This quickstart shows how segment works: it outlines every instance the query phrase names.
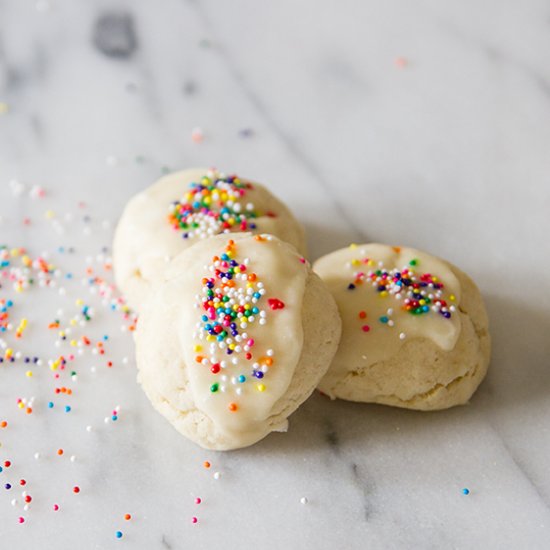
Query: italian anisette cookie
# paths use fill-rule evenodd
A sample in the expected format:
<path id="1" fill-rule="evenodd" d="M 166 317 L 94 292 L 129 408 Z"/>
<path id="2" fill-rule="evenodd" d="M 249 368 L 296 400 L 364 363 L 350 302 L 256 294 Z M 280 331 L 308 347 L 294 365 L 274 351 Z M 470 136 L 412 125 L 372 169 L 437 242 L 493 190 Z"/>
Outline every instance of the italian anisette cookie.
<path id="1" fill-rule="evenodd" d="M 330 369 L 319 385 L 320 390 L 331 397 L 363 402 L 378 403 L 419 410 L 442 409 L 467 402 L 485 376 L 490 358 L 490 342 L 487 313 L 478 288 L 466 274 L 447 262 L 415 249 L 374 244 L 350 246 L 322 257 L 314 265 L 314 269 L 321 277 L 336 300 L 343 322 L 342 339 Z"/>
<path id="2" fill-rule="evenodd" d="M 305 254 L 305 241 L 304 230 L 285 205 L 275 197 L 262 185 L 245 180 L 233 175 L 225 175 L 215 170 L 193 169 L 167 175 L 129 201 L 121 217 L 115 233 L 113 257 L 116 282 L 133 308 L 139 309 L 149 293 L 151 281 L 160 276 L 171 258 L 197 241 L 221 233 L 237 232 L 270 233 L 295 246 L 301 253 Z"/>
<path id="3" fill-rule="evenodd" d="M 136 333 L 136 354 L 140 383 L 154 407 L 170 421 L 179 432 L 205 448 L 220 450 L 235 449 L 253 444 L 273 431 L 287 431 L 287 417 L 310 395 L 326 372 L 339 342 L 341 323 L 334 300 L 320 279 L 293 247 L 272 236 L 237 233 L 199 241 L 176 256 L 165 271 L 163 280 L 153 285 L 152 294 L 141 312 Z"/>

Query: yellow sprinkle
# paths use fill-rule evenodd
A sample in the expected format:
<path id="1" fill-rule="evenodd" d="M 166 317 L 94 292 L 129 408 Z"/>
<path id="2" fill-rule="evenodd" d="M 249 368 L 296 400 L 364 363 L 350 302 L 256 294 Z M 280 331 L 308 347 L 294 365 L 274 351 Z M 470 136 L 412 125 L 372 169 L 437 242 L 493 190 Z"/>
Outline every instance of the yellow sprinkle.
<path id="1" fill-rule="evenodd" d="M 201 345 L 195 345 L 193 348 L 194 352 L 199 352 L 203 350 L 201 349 L 203 349 Z"/>
<path id="2" fill-rule="evenodd" d="M 451 301 L 455 301 L 456 299 L 455 295 L 453 294 L 452 293 L 449 297 L 449 298 Z"/>
<path id="3" fill-rule="evenodd" d="M 349 245 L 350 250 L 351 249 L 355 249 L 357 248 L 357 244 L 353 243 Z"/>
<path id="4" fill-rule="evenodd" d="M 70 322 L 70 324 L 71 326 L 75 326 L 77 323 L 76 319 L 72 319 Z"/>
<path id="5" fill-rule="evenodd" d="M 29 378 L 33 376 L 33 372 L 31 371 L 26 371 L 26 373 L 25 373 L 28 378 L 29 376 Z"/>
<path id="6" fill-rule="evenodd" d="M 375 262 L 373 261 L 375 260 L 369 260 L 367 264 L 369 266 L 373 266 Z"/>
<path id="7" fill-rule="evenodd" d="M 70 341 L 70 344 L 72 347 L 76 347 L 77 345 L 77 341 L 73 339 L 73 340 Z"/>
<path id="8" fill-rule="evenodd" d="M 53 219 L 55 216 L 55 212 L 53 210 L 49 210 L 45 212 L 45 217 L 48 219 Z"/>
<path id="9" fill-rule="evenodd" d="M 354 259 L 350 262 L 355 266 L 360 265 L 360 261 L 358 259 Z"/>
<path id="10" fill-rule="evenodd" d="M 266 386 L 265 385 L 260 383 L 260 384 L 257 385 L 257 387 L 258 391 L 263 392 L 266 390 Z"/>
<path id="11" fill-rule="evenodd" d="M 10 255 L 13 257 L 18 257 L 20 253 L 19 249 L 15 248 L 13 248 L 12 250 L 11 248 Z"/>
<path id="12" fill-rule="evenodd" d="M 25 404 L 23 402 L 19 402 L 18 405 L 19 408 L 21 409 L 25 407 Z"/>
<path id="13" fill-rule="evenodd" d="M 84 303 L 82 299 L 77 299 L 75 303 L 78 306 L 84 305 L 82 304 Z"/>
<path id="14" fill-rule="evenodd" d="M 379 295 L 381 297 L 386 297 L 388 296 L 388 292 L 386 291 L 381 291 Z"/>
<path id="15" fill-rule="evenodd" d="M 212 335 L 208 335 L 206 338 L 207 341 L 210 342 L 214 341 L 217 339 Z"/>
<path id="16" fill-rule="evenodd" d="M 426 303 L 427 302 L 423 299 L 421 299 L 420 301 L 419 299 L 419 304 L 421 305 L 425 305 Z"/>

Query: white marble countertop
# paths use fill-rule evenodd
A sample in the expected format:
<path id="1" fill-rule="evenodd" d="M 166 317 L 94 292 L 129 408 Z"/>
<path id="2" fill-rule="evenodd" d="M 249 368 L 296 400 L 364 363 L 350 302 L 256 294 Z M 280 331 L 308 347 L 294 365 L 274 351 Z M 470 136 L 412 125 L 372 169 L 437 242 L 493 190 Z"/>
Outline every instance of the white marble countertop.
<path id="1" fill-rule="evenodd" d="M 331 1 L 183 0 L 146 1 L 0 0 L 0 243 L 51 252 L 51 260 L 75 278 L 58 280 L 68 295 L 34 289 L 23 297 L 32 325 L 21 344 L 31 354 L 46 358 L 59 354 L 45 328 L 63 306 L 67 322 L 79 296 L 98 311 L 89 331 L 98 339 L 107 334 L 108 359 L 87 352 L 75 361 L 76 381 L 66 369 L 56 381 L 47 365 L 37 366 L 31 379 L 22 363 L 0 365 L 0 419 L 9 422 L 0 432 L 0 463 L 13 462 L 0 473 L 0 548 L 177 549 L 550 548 L 550 249 L 550 9 L 546 2 Z M 374 240 L 414 246 L 448 258 L 475 277 L 487 300 L 495 348 L 489 375 L 469 406 L 432 414 L 325 400 L 316 394 L 292 417 L 288 434 L 274 434 L 249 449 L 224 454 L 203 451 L 181 437 L 153 410 L 136 383 L 130 337 L 120 330 L 121 320 L 80 284 L 86 266 L 100 272 L 115 222 L 126 200 L 167 170 L 207 164 L 268 183 L 307 225 L 312 258 L 354 241 Z M 18 408 L 17 400 L 35 397 L 32 415 Z M 34 501 L 24 510 L 21 477 Z M 103 422 L 117 404 L 121 407 L 117 422 Z M 74 389 L 73 396 L 53 393 L 61 385 Z M 45 188 L 45 197 L 32 199 L 34 185 Z M 199 144 L 191 139 L 196 127 L 204 138 Z"/>

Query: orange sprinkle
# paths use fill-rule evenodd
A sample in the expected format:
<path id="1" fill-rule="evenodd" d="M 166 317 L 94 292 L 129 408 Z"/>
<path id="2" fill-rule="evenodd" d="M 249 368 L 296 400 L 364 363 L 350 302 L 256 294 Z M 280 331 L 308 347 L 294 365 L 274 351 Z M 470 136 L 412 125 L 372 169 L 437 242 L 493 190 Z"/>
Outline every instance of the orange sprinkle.
<path id="1" fill-rule="evenodd" d="M 211 467 L 211 463 L 207 461 L 206 460 L 203 464 L 204 468 L 209 469 Z"/>
<path id="2" fill-rule="evenodd" d="M 198 363 L 201 363 L 203 361 L 204 357 L 202 355 L 198 355 L 195 357 L 195 361 Z"/>
<path id="3" fill-rule="evenodd" d="M 248 281 L 253 282 L 257 280 L 257 275 L 254 273 L 252 273 L 248 275 Z"/>
<path id="4" fill-rule="evenodd" d="M 399 253 L 401 252 L 401 247 L 397 246 L 393 246 L 392 248 L 394 252 Z"/>
<path id="5" fill-rule="evenodd" d="M 132 516 L 130 514 L 126 514 L 125 513 L 124 518 L 126 521 L 130 520 Z"/>
<path id="6" fill-rule="evenodd" d="M 58 449 L 57 453 L 59 456 L 63 455 L 64 452 L 63 449 Z"/>
<path id="7" fill-rule="evenodd" d="M 365 311 L 360 311 L 359 314 L 359 318 L 364 319 L 368 316 L 367 315 Z"/>
<path id="8" fill-rule="evenodd" d="M 230 403 L 228 407 L 228 409 L 232 412 L 236 412 L 238 409 L 238 407 L 236 403 Z"/>
<path id="9" fill-rule="evenodd" d="M 259 359 L 260 364 L 268 366 L 272 366 L 274 361 L 272 357 L 266 357 L 264 356 Z"/>
<path id="10" fill-rule="evenodd" d="M 7 421 L 4 421 L 0 422 L 0 428 L 6 428 L 8 424 Z"/>

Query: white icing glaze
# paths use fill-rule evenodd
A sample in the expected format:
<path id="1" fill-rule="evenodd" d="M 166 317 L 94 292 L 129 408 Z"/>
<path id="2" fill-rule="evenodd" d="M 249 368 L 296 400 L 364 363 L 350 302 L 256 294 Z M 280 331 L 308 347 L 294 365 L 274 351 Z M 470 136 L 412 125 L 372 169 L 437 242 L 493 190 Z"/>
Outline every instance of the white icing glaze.
<path id="1" fill-rule="evenodd" d="M 335 298 L 343 321 L 343 330 L 340 346 L 327 376 L 332 380 L 340 379 L 347 371 L 361 369 L 387 359 L 397 352 L 405 340 L 413 338 L 427 338 L 443 349 L 448 351 L 454 348 L 460 333 L 460 322 L 457 311 L 453 314 L 452 309 L 458 309 L 460 302 L 460 285 L 456 277 L 446 263 L 428 254 L 411 248 L 395 247 L 379 244 L 352 245 L 323 257 L 314 264 L 314 269 L 321 277 Z M 415 316 L 404 309 L 402 296 L 398 299 L 395 294 L 381 295 L 369 279 L 369 274 L 379 269 L 390 271 L 395 268 L 414 270 L 417 276 L 425 272 L 437 277 L 444 287 L 439 293 L 451 309 L 451 317 L 447 318 L 434 310 Z M 366 275 L 363 283 L 350 290 L 347 285 L 354 282 L 360 271 Z M 426 286 L 422 290 L 436 298 L 438 291 Z M 416 260 L 416 266 L 410 266 L 411 260 Z M 366 313 L 366 318 L 360 318 L 360 312 Z M 362 330 L 365 325 L 369 327 L 368 333 Z M 389 322 L 379 321 L 385 316 Z M 370 261 L 365 263 L 367 257 Z"/>
<path id="2" fill-rule="evenodd" d="M 181 200 L 193 182 L 199 182 L 208 171 L 207 169 L 192 169 L 167 175 L 150 187 L 137 195 L 129 202 L 119 224 L 115 238 L 114 252 L 115 270 L 118 285 L 126 292 L 127 281 L 132 280 L 137 276 L 144 281 L 152 281 L 161 276 L 166 266 L 167 261 L 198 240 L 200 236 L 192 236 L 186 239 L 182 238 L 183 230 L 174 228 L 168 220 L 171 205 L 174 201 Z M 259 216 L 253 220 L 257 227 L 253 232 L 273 234 L 303 251 L 304 241 L 302 230 L 285 206 L 259 184 L 252 182 L 252 188 L 246 190 L 245 195 L 235 201 L 244 212 L 250 203 Z M 210 227 L 213 235 L 223 230 L 214 224 L 203 222 Z M 230 231 L 242 231 L 237 224 Z M 277 217 L 271 217 L 268 213 L 272 213 Z"/>
<path id="3" fill-rule="evenodd" d="M 308 270 L 294 249 L 276 239 L 260 241 L 248 234 L 236 234 L 229 236 L 219 236 L 212 239 L 216 246 L 196 246 L 193 266 L 169 280 L 170 302 L 179 309 L 176 319 L 176 329 L 186 365 L 195 406 L 214 421 L 219 430 L 228 433 L 234 439 L 249 440 L 252 433 L 263 434 L 274 404 L 284 395 L 288 388 L 299 360 L 303 345 L 302 302 Z M 247 303 L 252 307 L 257 306 L 260 311 L 246 328 L 237 326 L 243 341 L 234 343 L 243 347 L 251 337 L 255 342 L 250 349 L 252 360 L 245 359 L 245 348 L 230 355 L 216 341 L 209 343 L 203 337 L 208 335 L 203 329 L 202 315 L 206 313 L 202 306 L 204 278 L 215 277 L 211 269 L 213 254 L 221 257 L 230 238 L 235 240 L 235 259 L 239 264 L 246 263 L 247 268 L 243 276 L 253 273 L 258 277 L 254 284 L 262 285 L 265 292 L 257 302 L 249 297 Z M 270 362 L 260 358 L 269 358 L 273 366 L 263 364 L 264 376 L 260 379 L 252 376 L 253 364 Z M 284 303 L 284 308 L 273 310 L 268 303 L 268 299 L 277 299 Z M 248 280 L 242 280 L 238 276 L 232 279 L 236 284 L 236 289 L 247 289 Z M 211 372 L 211 364 L 221 364 L 220 371 L 216 374 Z M 219 383 L 219 391 L 211 392 L 211 385 Z M 265 324 L 261 324 L 261 310 L 265 312 Z M 243 384 L 237 380 L 242 374 L 247 378 Z M 229 406 L 234 403 L 238 409 L 232 412 Z M 257 389 L 260 384 L 265 387 L 264 392 Z M 202 364 L 197 361 L 197 356 L 203 357 Z M 216 289 L 222 286 L 216 278 Z M 252 290 L 258 290 L 258 286 L 252 286 Z"/>

